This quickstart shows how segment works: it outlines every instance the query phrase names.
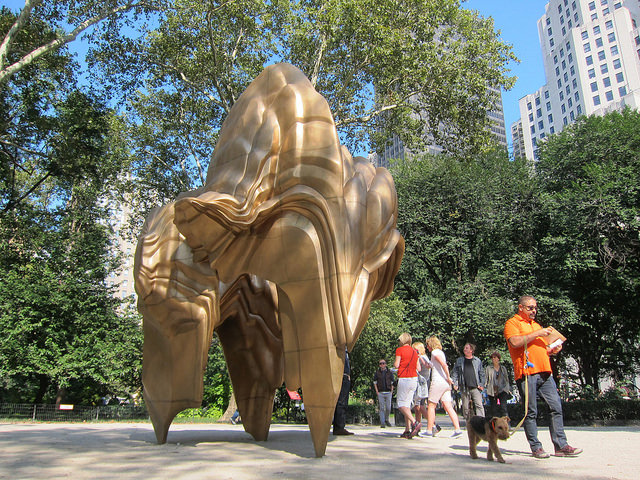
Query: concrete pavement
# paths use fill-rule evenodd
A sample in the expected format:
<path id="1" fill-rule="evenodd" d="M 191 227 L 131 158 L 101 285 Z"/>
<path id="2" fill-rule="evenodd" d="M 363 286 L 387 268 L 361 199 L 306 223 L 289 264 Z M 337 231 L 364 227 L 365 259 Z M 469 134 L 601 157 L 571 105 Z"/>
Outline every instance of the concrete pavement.
<path id="1" fill-rule="evenodd" d="M 639 479 L 640 465 L 640 427 L 568 427 L 567 434 L 570 444 L 584 449 L 584 453 L 576 458 L 552 458 L 541 460 L 532 458 L 522 429 L 500 447 L 508 464 L 486 461 L 486 444 L 480 443 L 479 454 L 482 458 L 474 461 L 469 458 L 466 434 L 457 439 L 450 439 L 452 431 L 448 426 L 435 438 L 416 438 L 409 440 L 398 438 L 402 428 L 381 428 L 377 426 L 347 426 L 356 434 L 348 437 L 330 437 L 325 458 L 315 458 L 307 425 L 272 425 L 268 442 L 255 442 L 239 425 L 207 424 L 172 424 L 166 445 L 157 445 L 150 423 L 50 423 L 1 423 L 0 428 L 0 478 L 5 479 L 172 479 L 361 479 L 417 478 L 424 475 L 428 478 L 495 479 L 529 478 L 534 479 Z M 541 426 L 539 436 L 547 451 L 553 451 L 547 428 Z"/>

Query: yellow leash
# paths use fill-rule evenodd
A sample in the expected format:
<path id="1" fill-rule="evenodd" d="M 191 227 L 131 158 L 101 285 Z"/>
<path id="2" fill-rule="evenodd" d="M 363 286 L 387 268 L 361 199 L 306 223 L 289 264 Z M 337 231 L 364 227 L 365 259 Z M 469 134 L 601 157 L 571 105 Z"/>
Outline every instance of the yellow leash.
<path id="1" fill-rule="evenodd" d="M 533 366 L 529 361 L 526 337 L 525 338 L 525 343 L 524 347 L 525 361 L 524 371 L 525 383 L 525 395 L 524 414 L 522 418 L 515 428 L 510 432 L 510 436 L 514 434 L 521 426 L 526 418 L 528 410 L 529 393 L 528 390 L 528 375 L 527 371 L 530 365 Z"/>

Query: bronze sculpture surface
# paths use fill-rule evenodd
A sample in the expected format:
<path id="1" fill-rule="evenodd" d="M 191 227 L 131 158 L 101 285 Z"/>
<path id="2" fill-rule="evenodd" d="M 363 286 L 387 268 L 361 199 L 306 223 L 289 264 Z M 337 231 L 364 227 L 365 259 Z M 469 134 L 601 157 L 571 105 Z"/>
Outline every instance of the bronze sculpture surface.
<path id="1" fill-rule="evenodd" d="M 353 157 L 340 143 L 329 107 L 301 71 L 291 65 L 279 64 L 266 68 L 242 94 L 225 120 L 210 164 L 204 188 L 181 194 L 175 202 L 154 210 L 146 220 L 136 253 L 135 270 L 138 305 L 144 319 L 143 392 L 159 443 L 164 443 L 172 420 L 183 409 L 201 405 L 203 375 L 213 331 L 219 335 L 245 430 L 258 440 L 267 439 L 275 390 L 284 382 L 290 390 L 301 388 L 316 456 L 324 455 L 342 377 L 345 348 L 351 350 L 367 319 L 371 301 L 390 295 L 405 245 L 396 227 L 397 199 L 393 181 L 387 169 L 373 167 L 364 157 Z"/>

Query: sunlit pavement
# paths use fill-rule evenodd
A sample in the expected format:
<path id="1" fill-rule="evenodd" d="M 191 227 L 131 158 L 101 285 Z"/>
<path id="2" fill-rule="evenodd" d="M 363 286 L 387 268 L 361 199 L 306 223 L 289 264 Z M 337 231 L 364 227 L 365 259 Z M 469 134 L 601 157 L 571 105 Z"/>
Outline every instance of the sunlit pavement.
<path id="1" fill-rule="evenodd" d="M 382 428 L 378 426 L 346 426 L 356 434 L 345 438 L 330 435 L 325 457 L 316 459 L 307 425 L 272 425 L 268 442 L 255 442 L 240 425 L 220 424 L 173 424 L 170 430 L 167 444 L 158 446 L 150 423 L 33 423 L 1 423 L 0 428 L 0 478 L 7 479 L 140 479 L 251 479 L 256 478 L 303 479 L 363 479 L 418 478 L 424 474 L 427 478 L 500 479 L 528 478 L 533 479 L 636 479 L 640 470 L 640 427 L 568 427 L 567 434 L 570 444 L 585 449 L 578 458 L 532 459 L 522 429 L 500 446 L 507 463 L 487 462 L 485 443 L 480 444 L 478 461 L 469 457 L 466 433 L 457 439 L 449 438 L 453 431 L 447 424 L 436 438 L 399 439 L 402 427 Z M 540 427 L 539 436 L 547 452 L 553 452 L 547 427 Z"/>

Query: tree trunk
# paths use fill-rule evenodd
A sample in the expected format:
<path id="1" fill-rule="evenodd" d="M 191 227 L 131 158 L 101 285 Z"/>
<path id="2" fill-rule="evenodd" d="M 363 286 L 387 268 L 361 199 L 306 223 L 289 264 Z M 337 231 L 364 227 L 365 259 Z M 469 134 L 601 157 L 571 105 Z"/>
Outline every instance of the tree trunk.
<path id="1" fill-rule="evenodd" d="M 39 374 L 39 387 L 34 402 L 36 404 L 42 404 L 44 396 L 49 386 L 49 378 L 43 374 Z"/>
<path id="2" fill-rule="evenodd" d="M 234 393 L 232 391 L 229 401 L 227 409 L 219 420 L 221 422 L 230 422 L 232 416 L 235 412 L 237 408 L 237 405 Z"/>

